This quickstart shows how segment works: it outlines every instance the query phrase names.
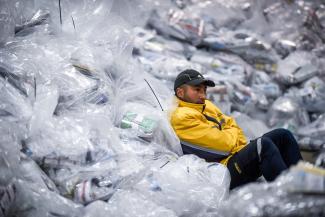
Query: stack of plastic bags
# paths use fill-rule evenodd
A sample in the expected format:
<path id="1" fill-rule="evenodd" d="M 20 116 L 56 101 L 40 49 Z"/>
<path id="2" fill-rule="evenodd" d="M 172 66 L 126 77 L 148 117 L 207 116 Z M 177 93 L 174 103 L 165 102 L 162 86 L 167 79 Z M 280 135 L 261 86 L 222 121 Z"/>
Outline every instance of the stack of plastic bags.
<path id="1" fill-rule="evenodd" d="M 225 113 L 241 112 L 256 120 L 261 121 L 267 126 L 263 129 L 281 127 L 290 129 L 301 143 L 301 148 L 314 151 L 324 148 L 324 141 L 301 134 L 304 128 L 312 127 L 311 123 L 322 116 L 324 101 L 322 91 L 324 84 L 323 68 L 324 64 L 324 4 L 320 1 L 248 1 L 229 1 L 218 0 L 214 1 L 173 1 L 169 4 L 156 1 L 152 9 L 145 29 L 135 31 L 135 50 L 134 55 L 139 62 L 145 65 L 145 70 L 154 76 L 165 81 L 172 88 L 172 81 L 183 68 L 192 68 L 198 70 L 211 79 L 218 85 L 214 88 L 210 88 L 209 98 L 222 108 Z"/>
<path id="2" fill-rule="evenodd" d="M 3 134 L 1 145 L 2 173 L 1 188 L 1 211 L 3 216 L 95 216 L 109 214 L 116 216 L 143 215 L 148 216 L 149 209 L 152 216 L 164 215 L 175 216 L 184 214 L 194 216 L 212 207 L 217 208 L 222 200 L 228 196 L 229 174 L 225 166 L 218 164 L 211 164 L 193 156 L 179 157 L 182 153 L 179 141 L 168 122 L 167 110 L 172 94 L 169 89 L 152 76 L 143 72 L 143 66 L 138 64 L 132 57 L 132 34 L 127 30 L 130 26 L 123 18 L 123 7 L 116 1 L 67 2 L 18 1 L 12 5 L 7 1 L 8 8 L 15 16 L 9 14 L 7 18 L 16 30 L 5 41 L 0 50 L 1 82 L 1 127 Z M 93 34 L 103 28 L 107 28 L 99 34 Z M 144 201 L 135 205 L 134 200 Z M 130 206 L 127 213 L 123 207 Z M 189 201 L 193 207 L 187 206 Z M 100 209 L 93 209 L 98 205 Z"/>
<path id="3" fill-rule="evenodd" d="M 323 42 L 322 28 L 323 22 L 322 7 L 312 8 L 313 3 L 275 3 L 267 1 L 254 5 L 254 1 L 228 1 L 179 1 L 163 2 L 147 0 L 138 2 L 94 0 L 90 1 L 49 1 L 40 0 L 14 1 L 2 0 L 0 12 L 0 117 L 1 138 L 0 143 L 0 216 L 151 216 L 220 216 L 237 215 L 241 208 L 229 210 L 229 205 L 240 198 L 235 191 L 228 200 L 230 177 L 227 168 L 219 163 L 208 163 L 195 156 L 183 156 L 179 141 L 168 121 L 168 110 L 172 105 L 174 77 L 183 69 L 194 68 L 215 81 L 217 86 L 209 91 L 209 97 L 228 114 L 233 113 L 249 138 L 260 136 L 270 128 L 282 126 L 292 129 L 305 147 L 319 149 L 323 145 L 322 128 L 323 99 L 322 90 L 324 85 L 322 71 L 324 53 L 320 46 Z M 307 14 L 307 20 L 300 20 L 300 15 L 295 13 L 295 18 L 285 17 L 290 26 L 278 28 L 276 14 L 281 13 L 282 7 L 286 7 L 292 12 L 308 4 L 315 13 Z M 284 41 L 280 38 L 293 29 L 299 30 L 299 22 L 305 22 L 304 30 L 312 33 L 311 38 L 300 38 L 300 33 L 296 32 Z M 274 32 L 267 37 L 261 33 L 264 28 L 251 28 L 264 20 Z M 279 191 L 286 191 L 290 184 L 262 184 L 268 189 L 279 185 Z M 323 214 L 324 201 L 316 199 L 315 212 Z M 303 206 L 294 206 L 294 214 L 302 207 L 308 207 L 313 197 L 303 201 Z M 211 8 L 217 7 L 224 19 L 219 20 Z M 295 197 L 284 193 L 284 201 L 296 201 Z M 261 203 L 257 208 L 260 214 L 263 210 L 267 203 Z M 318 164 L 323 166 L 323 155 L 319 155 Z M 245 207 L 252 200 L 243 200 L 241 207 Z M 255 198 L 262 198 L 265 193 L 251 196 Z M 278 210 L 279 215 L 285 215 L 287 210 Z M 322 188 L 316 188 L 315 192 L 322 192 Z M 297 185 L 296 190 L 306 190 Z M 279 200 L 272 193 L 272 200 Z M 256 192 L 249 188 L 248 192 Z"/>

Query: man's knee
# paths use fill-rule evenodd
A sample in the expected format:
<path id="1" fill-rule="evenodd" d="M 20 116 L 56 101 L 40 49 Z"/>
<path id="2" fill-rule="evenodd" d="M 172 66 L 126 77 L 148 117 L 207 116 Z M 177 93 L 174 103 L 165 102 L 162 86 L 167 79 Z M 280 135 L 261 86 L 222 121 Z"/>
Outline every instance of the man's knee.
<path id="1" fill-rule="evenodd" d="M 280 153 L 277 147 L 270 138 L 266 137 L 262 137 L 261 140 L 261 155 L 273 154 L 277 154 Z"/>
<path id="2" fill-rule="evenodd" d="M 275 129 L 276 133 L 282 136 L 283 137 L 288 137 L 292 138 L 293 136 L 292 132 L 290 130 L 283 128 L 277 128 L 279 129 Z"/>

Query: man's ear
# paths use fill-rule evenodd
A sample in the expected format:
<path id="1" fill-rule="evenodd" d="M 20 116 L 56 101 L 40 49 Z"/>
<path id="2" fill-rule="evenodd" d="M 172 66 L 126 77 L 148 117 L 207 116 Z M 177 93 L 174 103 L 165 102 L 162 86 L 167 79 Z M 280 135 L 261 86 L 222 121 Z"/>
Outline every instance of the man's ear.
<path id="1" fill-rule="evenodd" d="M 184 97 L 184 90 L 185 92 L 184 88 L 177 88 L 176 91 L 176 96 L 181 99 Z"/>

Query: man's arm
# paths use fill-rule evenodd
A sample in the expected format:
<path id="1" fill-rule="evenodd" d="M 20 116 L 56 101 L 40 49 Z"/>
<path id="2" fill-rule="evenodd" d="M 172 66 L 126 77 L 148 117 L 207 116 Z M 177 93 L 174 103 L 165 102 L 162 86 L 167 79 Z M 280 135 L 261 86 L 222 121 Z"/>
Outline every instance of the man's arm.
<path id="1" fill-rule="evenodd" d="M 221 130 L 220 130 L 213 124 L 205 119 L 202 119 L 201 114 L 194 115 L 184 114 L 180 114 L 182 115 L 177 115 L 172 118 L 172 125 L 176 133 L 180 139 L 190 143 L 198 145 L 202 147 L 220 151 L 230 152 L 236 145 L 238 137 L 239 130 L 235 127 L 231 127 Z"/>

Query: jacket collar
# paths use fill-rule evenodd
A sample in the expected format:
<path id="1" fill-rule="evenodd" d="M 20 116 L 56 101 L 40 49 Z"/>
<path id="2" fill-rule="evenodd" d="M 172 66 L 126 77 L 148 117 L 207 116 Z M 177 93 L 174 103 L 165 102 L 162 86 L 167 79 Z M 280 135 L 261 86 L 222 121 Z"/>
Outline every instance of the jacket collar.
<path id="1" fill-rule="evenodd" d="M 178 106 L 181 107 L 187 107 L 192 108 L 200 112 L 203 112 L 206 106 L 205 102 L 204 104 L 199 104 L 186 102 L 176 97 L 178 102 Z"/>

